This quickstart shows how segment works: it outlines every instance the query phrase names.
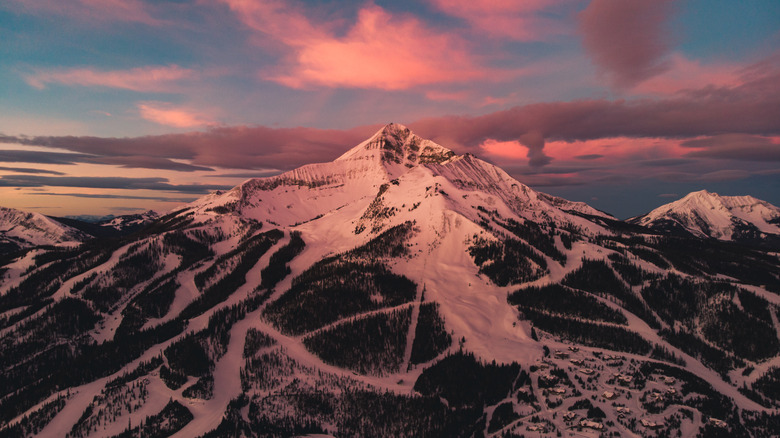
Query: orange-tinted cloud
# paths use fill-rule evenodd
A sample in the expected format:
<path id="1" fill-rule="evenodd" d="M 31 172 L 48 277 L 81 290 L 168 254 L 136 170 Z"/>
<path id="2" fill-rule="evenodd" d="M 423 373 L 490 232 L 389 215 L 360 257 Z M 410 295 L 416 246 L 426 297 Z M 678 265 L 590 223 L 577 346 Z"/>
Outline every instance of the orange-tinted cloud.
<path id="1" fill-rule="evenodd" d="M 527 148 L 523 147 L 518 141 L 497 141 L 493 139 L 486 139 L 479 147 L 487 154 L 497 157 L 515 159 L 524 159 L 527 155 Z"/>
<path id="2" fill-rule="evenodd" d="M 674 139 L 647 137 L 634 138 L 621 136 L 622 137 L 609 137 L 586 140 L 564 141 L 548 141 L 545 145 L 545 153 L 556 161 L 577 160 L 599 160 L 609 162 L 636 160 L 649 160 L 675 158 L 681 157 L 687 153 L 680 145 L 680 140 Z"/>
<path id="3" fill-rule="evenodd" d="M 214 122 L 210 120 L 205 116 L 193 110 L 180 107 L 176 107 L 164 102 L 144 102 L 137 105 L 139 111 L 142 118 L 163 125 L 181 128 L 186 128 L 206 126 L 214 124 Z"/>
<path id="4" fill-rule="evenodd" d="M 665 26 L 673 11 L 673 2 L 669 0 L 619 0 L 593 0 L 587 8 L 580 13 L 579 18 L 584 47 L 589 52 L 596 64 L 612 81 L 614 85 L 620 88 L 629 88 L 666 70 L 669 66 L 666 57 L 671 46 L 671 33 L 666 30 Z"/>
<path id="5" fill-rule="evenodd" d="M 453 92 L 437 90 L 426 90 L 425 93 L 425 97 L 430 100 L 435 101 L 462 101 L 467 99 L 471 97 L 472 93 L 468 91 L 453 91 Z"/>
<path id="6" fill-rule="evenodd" d="M 375 88 L 389 90 L 405 89 L 424 84 L 464 81 L 486 76 L 488 70 L 475 61 L 468 51 L 466 42 L 455 35 L 434 31 L 417 18 L 409 15 L 396 16 L 375 5 L 368 5 L 359 10 L 355 21 L 344 34 L 337 32 L 337 26 L 341 21 L 324 18 L 310 19 L 299 8 L 274 0 L 223 0 L 247 26 L 258 32 L 271 37 L 286 46 L 288 53 L 278 71 L 263 73 L 266 78 L 293 88 L 302 88 L 313 86 L 360 88 Z"/>
<path id="7" fill-rule="evenodd" d="M 154 91 L 169 91 L 176 82 L 193 76 L 195 71 L 174 65 L 168 66 L 148 66 L 135 68 L 127 70 L 119 70 L 103 71 L 90 68 L 61 69 L 53 70 L 39 70 L 24 77 L 27 83 L 35 88 L 42 89 L 48 85 L 54 83 L 72 86 L 101 87 L 117 88 L 143 92 Z"/>
<path id="8" fill-rule="evenodd" d="M 470 26 L 484 35 L 521 41 L 537 41 L 554 34 L 562 34 L 567 32 L 566 27 L 561 23 L 544 15 L 543 12 L 562 3 L 562 0 L 432 0 L 433 4 L 440 10 L 445 13 L 465 20 Z"/>

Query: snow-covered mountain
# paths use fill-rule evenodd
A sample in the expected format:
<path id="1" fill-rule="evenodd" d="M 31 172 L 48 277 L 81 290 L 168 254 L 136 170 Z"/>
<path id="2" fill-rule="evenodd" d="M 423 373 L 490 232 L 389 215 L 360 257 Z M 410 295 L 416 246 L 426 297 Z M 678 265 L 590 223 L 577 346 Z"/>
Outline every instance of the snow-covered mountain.
<path id="1" fill-rule="evenodd" d="M 131 229 L 136 230 L 159 218 L 160 214 L 153 210 L 149 210 L 142 213 L 116 216 L 108 219 L 97 222 L 98 225 L 111 228 L 121 232 Z"/>
<path id="2" fill-rule="evenodd" d="M 75 245 L 88 237 L 78 230 L 58 222 L 38 213 L 22 211 L 10 208 L 0 207 L 0 253 L 8 252 L 18 249 L 46 245 Z"/>
<path id="3" fill-rule="evenodd" d="M 72 251 L 52 249 L 28 252 L 0 268 L 0 436 L 85 437 L 140 436 L 504 436 L 568 434 L 638 436 L 778 435 L 779 360 L 780 261 L 773 252 L 693 237 L 651 234 L 588 206 L 537 192 L 474 155 L 459 155 L 392 123 L 332 162 L 308 165 L 274 177 L 249 180 L 231 190 L 215 193 L 159 218 L 137 233 L 107 240 L 95 239 Z"/>
<path id="4" fill-rule="evenodd" d="M 751 196 L 723 196 L 704 190 L 690 193 L 681 199 L 657 208 L 645 215 L 634 218 L 628 221 L 657 229 L 676 231 L 685 231 L 700 237 L 710 237 L 722 240 L 754 239 L 774 235 L 780 236 L 780 208 Z"/>

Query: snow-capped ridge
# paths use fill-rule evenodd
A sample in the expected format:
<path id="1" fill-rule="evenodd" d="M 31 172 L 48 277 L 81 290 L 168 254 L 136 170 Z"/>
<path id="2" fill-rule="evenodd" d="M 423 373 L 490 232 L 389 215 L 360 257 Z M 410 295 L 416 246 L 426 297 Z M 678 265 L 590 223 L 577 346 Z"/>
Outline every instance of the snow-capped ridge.
<path id="1" fill-rule="evenodd" d="M 420 137 L 403 125 L 390 123 L 377 131 L 373 136 L 353 147 L 332 162 L 308 164 L 276 176 L 248 180 L 228 192 L 210 194 L 192 204 L 189 209 L 203 212 L 205 221 L 214 215 L 231 212 L 246 218 L 268 222 L 276 226 L 293 226 L 324 217 L 348 206 L 360 213 L 348 219 L 356 229 L 361 229 L 366 218 L 375 214 L 392 215 L 425 201 L 431 193 L 426 190 L 418 190 L 412 186 L 424 188 L 442 187 L 444 191 L 465 200 L 441 204 L 436 209 L 454 211 L 463 216 L 478 221 L 473 211 L 477 198 L 484 208 L 494 209 L 497 201 L 504 205 L 515 215 L 532 221 L 576 224 L 581 229 L 597 234 L 608 232 L 603 226 L 594 223 L 593 217 L 614 220 L 614 218 L 581 202 L 572 202 L 536 191 L 516 180 L 502 169 L 471 154 L 458 155 L 449 149 L 434 142 Z M 400 219 L 401 215 L 380 221 L 372 220 L 371 230 L 379 230 Z M 395 194 L 384 201 L 382 186 L 398 184 L 404 186 L 390 191 Z M 473 194 L 475 201 L 464 201 Z"/>
<path id="2" fill-rule="evenodd" d="M 74 245 L 90 238 L 80 231 L 35 212 L 27 212 L 10 208 L 0 207 L 0 244 L 9 248 L 25 248 L 43 245 L 58 245 L 63 244 Z"/>
<path id="3" fill-rule="evenodd" d="M 628 221 L 653 228 L 684 230 L 698 237 L 710 237 L 722 240 L 731 240 L 746 237 L 760 237 L 760 233 L 780 235 L 780 208 L 752 196 L 724 196 L 705 190 L 701 190 L 690 193 L 678 200 L 657 208 L 645 215 L 630 219 Z"/>
<path id="4" fill-rule="evenodd" d="M 99 222 L 98 225 L 112 228 L 118 230 L 142 226 L 162 216 L 157 212 L 153 210 L 148 210 L 141 213 L 116 216 L 111 219 Z"/>

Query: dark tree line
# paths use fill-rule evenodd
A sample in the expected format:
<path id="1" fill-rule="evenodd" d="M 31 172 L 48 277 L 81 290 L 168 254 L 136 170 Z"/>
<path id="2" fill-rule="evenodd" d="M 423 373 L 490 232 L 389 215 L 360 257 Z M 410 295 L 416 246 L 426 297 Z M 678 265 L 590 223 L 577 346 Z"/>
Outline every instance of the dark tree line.
<path id="1" fill-rule="evenodd" d="M 424 395 L 434 395 L 446 399 L 451 408 L 479 407 L 480 413 L 484 405 L 492 405 L 509 396 L 521 371 L 520 365 L 516 363 L 508 364 L 484 363 L 476 358 L 472 353 L 466 353 L 461 351 L 448 356 L 430 367 L 425 369 L 416 382 L 414 389 Z"/>
<path id="2" fill-rule="evenodd" d="M 218 304 L 224 301 L 240 287 L 246 283 L 246 274 L 257 262 L 260 257 L 282 238 L 283 232 L 275 229 L 257 235 L 245 241 L 235 250 L 229 253 L 229 257 L 237 257 L 237 264 L 219 280 L 204 290 L 199 297 L 182 310 L 180 317 L 189 319 L 199 315 Z M 210 273 L 207 275 L 216 275 L 216 272 L 211 272 L 210 268 L 203 273 Z M 221 265 L 217 261 L 212 267 Z"/>
<path id="3" fill-rule="evenodd" d="M 513 285 L 531 281 L 539 278 L 547 273 L 547 265 L 546 260 L 525 243 L 512 238 L 501 240 L 492 241 L 475 236 L 473 244 L 469 248 L 469 252 L 475 263 L 479 268 L 479 273 L 485 275 L 499 286 Z"/>
<path id="4" fill-rule="evenodd" d="M 616 275 L 610 266 L 602 260 L 583 259 L 582 266 L 564 277 L 561 284 L 577 289 L 583 290 L 607 298 L 613 298 L 619 301 L 623 308 L 643 319 L 647 324 L 654 328 L 660 328 L 659 323 L 647 307 Z"/>
<path id="5" fill-rule="evenodd" d="M 255 328 L 250 328 L 247 332 L 244 347 L 243 358 L 249 358 L 254 356 L 260 349 L 277 344 L 275 340 L 265 333 Z"/>
<path id="6" fill-rule="evenodd" d="M 752 388 L 753 390 L 770 399 L 776 403 L 780 402 L 780 367 L 771 367 L 765 374 L 760 377 L 753 383 Z"/>
<path id="7" fill-rule="evenodd" d="M 520 310 L 533 309 L 543 312 L 571 316 L 598 321 L 608 322 L 625 325 L 628 321 L 621 312 L 610 307 L 593 297 L 581 292 L 569 289 L 558 284 L 552 284 L 541 287 L 533 287 L 517 290 L 509 295 L 508 300 L 510 304 L 517 305 Z"/>
<path id="8" fill-rule="evenodd" d="M 711 347 L 692 340 L 697 334 L 697 321 L 705 338 L 719 347 L 742 358 L 753 360 L 759 360 L 777 355 L 780 351 L 780 342 L 777 338 L 769 313 L 769 302 L 751 293 L 725 282 L 688 279 L 669 273 L 666 277 L 653 281 L 641 291 L 646 301 L 668 325 L 682 324 L 675 332 L 665 331 L 666 336 L 676 342 L 676 346 L 693 355 L 699 355 L 710 365 L 721 371 L 731 365 L 730 361 Z M 733 301 L 735 295 L 743 302 L 741 310 Z"/>
<path id="9" fill-rule="evenodd" d="M 540 312 L 527 307 L 524 311 L 525 317 L 531 320 L 535 328 L 540 329 L 573 342 L 585 345 L 613 350 L 639 354 L 648 354 L 653 346 L 646 340 L 636 333 L 621 327 L 586 322 Z"/>
<path id="10" fill-rule="evenodd" d="M 452 343 L 452 336 L 447 332 L 444 320 L 438 310 L 440 304 L 433 302 L 420 304 L 420 307 L 411 354 L 410 364 L 418 364 L 430 361 L 448 349 Z"/>
<path id="11" fill-rule="evenodd" d="M 82 296 L 93 303 L 102 312 L 108 312 L 141 281 L 151 278 L 162 268 L 163 249 L 159 247 L 155 242 L 144 244 L 138 244 L 128 249 L 127 253 L 117 262 L 108 275 L 99 278 L 83 289 Z"/>
<path id="12" fill-rule="evenodd" d="M 128 429 L 112 438 L 162 438 L 169 437 L 183 428 L 194 418 L 192 414 L 187 408 L 177 401 L 170 400 L 160 413 L 145 418 L 140 425 Z"/>
<path id="13" fill-rule="evenodd" d="M 399 305 L 414 300 L 416 293 L 416 284 L 407 278 L 393 273 L 384 264 L 346 261 L 342 255 L 321 260 L 294 279 L 289 290 L 265 309 L 264 316 L 287 334 L 300 334 L 316 329 L 345 317 L 372 310 Z"/>
<path id="14" fill-rule="evenodd" d="M 629 285 L 636 286 L 642 285 L 645 280 L 650 280 L 656 278 L 657 274 L 651 273 L 634 264 L 625 256 L 619 253 L 613 253 L 608 256 L 611 266 Z"/>
<path id="15" fill-rule="evenodd" d="M 275 287 L 277 283 L 291 273 L 291 271 L 288 265 L 295 257 L 303 251 L 305 245 L 300 232 L 294 231 L 290 233 L 290 241 L 271 256 L 268 264 L 261 272 L 261 280 L 260 289 L 271 289 Z"/>
<path id="16" fill-rule="evenodd" d="M 358 319 L 353 319 L 323 330 L 303 339 L 304 346 L 328 363 L 352 370 L 362 374 L 382 375 L 399 371 L 406 345 L 407 335 L 411 321 L 411 307 L 374 314 Z"/>

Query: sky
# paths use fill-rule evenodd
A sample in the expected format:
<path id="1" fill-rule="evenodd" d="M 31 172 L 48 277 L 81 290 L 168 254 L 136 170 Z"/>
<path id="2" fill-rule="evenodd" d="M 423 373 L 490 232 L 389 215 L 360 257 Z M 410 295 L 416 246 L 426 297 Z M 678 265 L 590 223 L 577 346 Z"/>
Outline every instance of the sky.
<path id="1" fill-rule="evenodd" d="M 165 212 L 214 190 L 230 188 L 249 178 L 273 175 L 308 163 L 331 161 L 390 122 L 400 123 L 458 153 L 472 153 L 500 167 L 534 189 L 589 204 L 623 219 L 641 214 L 701 188 L 724 195 L 752 195 L 780 206 L 780 3 L 776 0 L 421 0 L 412 1 L 190 0 L 5 0 L 0 3 L 0 205 L 56 216 L 122 214 L 151 209 Z"/>

